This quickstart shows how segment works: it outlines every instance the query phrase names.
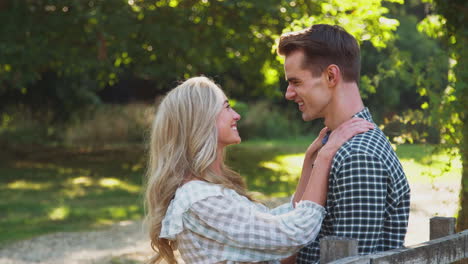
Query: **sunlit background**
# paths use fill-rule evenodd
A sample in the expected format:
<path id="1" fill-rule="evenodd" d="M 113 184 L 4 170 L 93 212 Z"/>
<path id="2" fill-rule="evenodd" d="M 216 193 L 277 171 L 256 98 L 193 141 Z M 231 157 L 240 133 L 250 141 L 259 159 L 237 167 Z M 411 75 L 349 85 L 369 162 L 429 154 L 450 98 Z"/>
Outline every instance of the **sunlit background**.
<path id="1" fill-rule="evenodd" d="M 282 33 L 301 29 L 317 23 L 339 24 L 355 36 L 361 45 L 362 63 L 360 86 L 362 97 L 380 128 L 385 132 L 399 156 L 412 188 L 412 202 L 407 245 L 428 240 L 428 219 L 434 215 L 458 217 L 458 229 L 465 229 L 464 198 L 462 175 L 466 176 L 467 94 L 466 57 L 466 19 L 459 10 L 467 10 L 466 1 L 420 0 L 201 0 L 140 0 L 26 1 L 2 0 L 0 4 L 0 196 L 0 262 L 28 258 L 26 251 L 11 255 L 12 249 L 26 248 L 27 242 L 49 235 L 65 240 L 66 236 L 86 237 L 101 231 L 110 236 L 120 234 L 120 239 L 110 239 L 109 251 L 81 251 L 73 253 L 81 258 L 108 257 L 103 263 L 141 263 L 147 256 L 126 261 L 113 246 L 116 241 L 137 245 L 124 230 L 128 226 L 140 226 L 143 215 L 143 177 L 146 165 L 148 130 L 160 99 L 169 90 L 186 78 L 203 74 L 215 80 L 226 91 L 232 106 L 243 116 L 238 127 L 244 143 L 228 148 L 228 164 L 242 175 L 256 198 L 268 202 L 292 195 L 299 177 L 304 152 L 323 125 L 321 120 L 304 123 L 295 106 L 284 99 L 285 86 L 282 58 L 276 55 L 277 40 Z M 124 253 L 138 255 L 136 245 Z M 146 236 L 138 240 L 146 245 Z M 63 258 L 76 259 L 64 253 Z"/>

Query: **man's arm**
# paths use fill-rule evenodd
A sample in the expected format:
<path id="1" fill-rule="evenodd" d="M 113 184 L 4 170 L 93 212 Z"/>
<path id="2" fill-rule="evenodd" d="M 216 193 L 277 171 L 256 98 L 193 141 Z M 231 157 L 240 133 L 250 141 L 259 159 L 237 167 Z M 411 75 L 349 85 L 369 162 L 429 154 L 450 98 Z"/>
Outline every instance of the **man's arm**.
<path id="1" fill-rule="evenodd" d="M 376 250 L 377 242 L 381 236 L 385 214 L 387 190 L 389 182 L 388 173 L 382 161 L 373 156 L 363 153 L 352 153 L 343 159 L 342 165 L 335 174 L 336 178 L 333 187 L 334 199 L 330 218 L 334 219 L 333 226 L 334 235 L 338 236 L 356 238 L 359 242 L 359 253 L 365 254 L 374 252 Z"/>

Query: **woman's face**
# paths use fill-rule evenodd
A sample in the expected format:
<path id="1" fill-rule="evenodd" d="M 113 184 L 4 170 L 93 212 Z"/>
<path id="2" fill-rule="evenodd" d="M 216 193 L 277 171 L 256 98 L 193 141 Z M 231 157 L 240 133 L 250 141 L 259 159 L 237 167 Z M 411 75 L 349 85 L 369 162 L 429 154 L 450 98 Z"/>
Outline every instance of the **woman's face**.
<path id="1" fill-rule="evenodd" d="M 224 147 L 229 145 L 236 144 L 242 142 L 237 129 L 237 121 L 241 118 L 239 114 L 233 109 L 231 107 L 225 95 L 223 95 L 223 102 L 221 111 L 217 117 L 216 124 L 218 132 L 218 147 Z"/>

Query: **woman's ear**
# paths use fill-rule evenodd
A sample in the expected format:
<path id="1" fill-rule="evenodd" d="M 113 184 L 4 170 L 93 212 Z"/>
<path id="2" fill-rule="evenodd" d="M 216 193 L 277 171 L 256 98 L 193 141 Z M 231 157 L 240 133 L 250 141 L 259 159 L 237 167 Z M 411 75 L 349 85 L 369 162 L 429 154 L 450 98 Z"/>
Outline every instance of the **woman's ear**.
<path id="1" fill-rule="evenodd" d="M 333 87 L 337 85 L 341 80 L 341 72 L 339 67 L 337 66 L 339 65 L 332 64 L 328 66 L 326 70 L 326 78 L 329 87 Z"/>

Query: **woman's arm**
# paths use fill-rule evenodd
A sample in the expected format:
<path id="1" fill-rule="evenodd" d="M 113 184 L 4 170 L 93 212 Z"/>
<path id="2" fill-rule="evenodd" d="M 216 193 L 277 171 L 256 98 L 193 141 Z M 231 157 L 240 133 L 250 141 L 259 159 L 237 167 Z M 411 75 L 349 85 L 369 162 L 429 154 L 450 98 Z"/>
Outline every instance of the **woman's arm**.
<path id="1" fill-rule="evenodd" d="M 315 203 L 308 201 L 301 201 L 295 209 L 286 214 L 276 215 L 261 211 L 247 202 L 232 197 L 226 193 L 226 195 L 214 196 L 193 203 L 184 218 L 184 227 L 199 236 L 228 247 L 226 250 L 234 250 L 243 254 L 227 259 L 232 261 L 247 262 L 253 262 L 285 258 L 293 254 L 302 247 L 314 240 L 319 232 L 325 212 L 324 208 Z"/>
<path id="2" fill-rule="evenodd" d="M 301 176 L 295 192 L 293 200 L 293 204 L 299 202 L 303 195 L 309 180 L 315 160 L 318 152 L 323 145 L 322 141 L 328 131 L 327 126 L 320 131 L 319 135 L 308 148 L 305 154 L 302 169 Z"/>

